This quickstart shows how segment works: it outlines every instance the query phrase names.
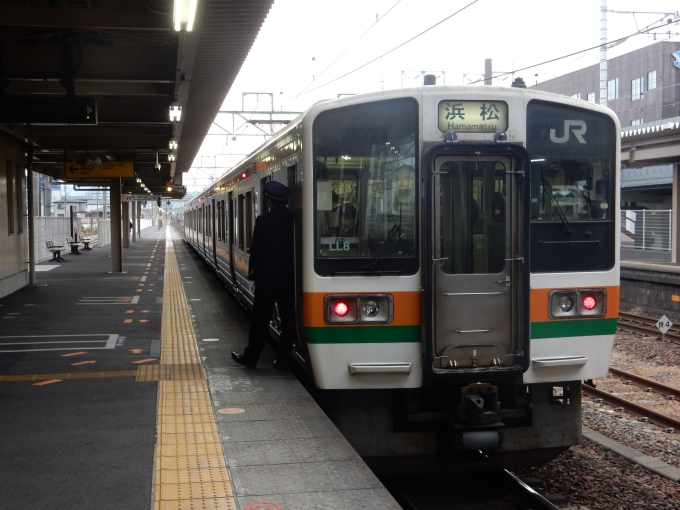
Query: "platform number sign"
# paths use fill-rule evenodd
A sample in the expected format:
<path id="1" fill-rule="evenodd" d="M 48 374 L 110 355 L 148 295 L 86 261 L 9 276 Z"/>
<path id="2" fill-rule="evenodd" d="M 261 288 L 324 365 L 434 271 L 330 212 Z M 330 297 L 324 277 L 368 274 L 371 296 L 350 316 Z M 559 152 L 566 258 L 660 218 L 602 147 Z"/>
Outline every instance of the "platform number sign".
<path id="1" fill-rule="evenodd" d="M 664 335 L 673 325 L 673 322 L 664 315 L 662 318 L 657 321 L 656 326 Z"/>

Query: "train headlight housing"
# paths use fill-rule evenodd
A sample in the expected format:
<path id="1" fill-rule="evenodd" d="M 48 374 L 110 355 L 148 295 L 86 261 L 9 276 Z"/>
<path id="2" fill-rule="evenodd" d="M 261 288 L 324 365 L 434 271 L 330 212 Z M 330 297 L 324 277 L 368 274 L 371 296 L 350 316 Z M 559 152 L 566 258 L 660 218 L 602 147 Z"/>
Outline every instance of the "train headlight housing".
<path id="1" fill-rule="evenodd" d="M 361 308 L 363 315 L 370 318 L 377 316 L 380 311 L 379 305 L 373 300 L 368 300 L 363 304 Z"/>
<path id="2" fill-rule="evenodd" d="M 549 295 L 549 314 L 550 318 L 555 319 L 594 317 L 601 317 L 605 315 L 606 311 L 606 291 L 603 289 L 579 289 L 577 290 L 559 290 L 551 291 Z"/>
<path id="3" fill-rule="evenodd" d="M 325 322 L 329 324 L 348 324 L 371 323 L 390 323 L 393 319 L 393 298 L 390 294 L 378 295 L 358 295 L 328 295 L 325 297 L 324 318 Z"/>
<path id="4" fill-rule="evenodd" d="M 567 313 L 568 313 L 572 310 L 574 306 L 574 302 L 572 298 L 573 297 L 567 296 L 566 295 L 559 298 L 558 302 L 558 306 L 562 312 Z"/>

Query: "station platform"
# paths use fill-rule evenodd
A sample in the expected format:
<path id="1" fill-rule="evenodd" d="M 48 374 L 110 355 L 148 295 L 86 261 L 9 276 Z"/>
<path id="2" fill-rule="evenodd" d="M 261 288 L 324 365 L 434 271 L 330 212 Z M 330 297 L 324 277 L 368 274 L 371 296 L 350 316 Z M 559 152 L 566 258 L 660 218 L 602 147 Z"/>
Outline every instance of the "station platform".
<path id="1" fill-rule="evenodd" d="M 667 251 L 643 250 L 629 249 L 621 248 L 621 268 L 624 269 L 680 274 L 680 264 L 671 262 L 671 253 Z"/>
<path id="2" fill-rule="evenodd" d="M 37 265 L 37 285 L 26 287 L 0 300 L 0 455 L 0 498 L 2 509 L 238 509 L 247 510 L 400 508 L 295 377 L 272 367 L 274 351 L 267 346 L 257 369 L 242 368 L 231 360 L 230 351 L 244 349 L 249 319 L 172 227 L 157 232 L 142 230 L 142 238 L 124 251 L 124 273 L 112 273 L 109 247 L 63 257 L 67 261 Z"/>

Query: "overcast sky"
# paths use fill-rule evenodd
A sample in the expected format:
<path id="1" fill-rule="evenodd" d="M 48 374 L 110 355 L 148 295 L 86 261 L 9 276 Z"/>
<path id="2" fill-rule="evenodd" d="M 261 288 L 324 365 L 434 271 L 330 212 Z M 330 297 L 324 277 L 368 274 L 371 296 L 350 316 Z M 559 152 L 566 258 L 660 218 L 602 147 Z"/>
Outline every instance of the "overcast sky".
<path id="1" fill-rule="evenodd" d="M 600 0 L 572 0 L 568 2 L 553 0 L 276 0 L 223 106 L 224 110 L 241 110 L 244 92 L 267 92 L 274 96 L 274 110 L 302 111 L 321 99 L 335 98 L 339 94 L 353 94 L 420 84 L 420 71 L 434 72 L 448 85 L 470 84 L 483 76 L 485 58 L 492 58 L 494 74 L 515 70 L 530 85 L 600 62 L 598 49 L 526 70 L 521 69 L 598 45 L 600 41 Z M 185 182 L 191 192 L 209 185 L 209 174 L 219 175 L 265 139 L 245 135 L 256 132 L 242 122 L 235 124 L 236 139 L 215 126 L 204 143 Z M 630 36 L 661 18 L 663 13 L 673 13 L 680 8 L 680 2 L 667 0 L 608 0 L 607 9 L 618 11 L 635 11 L 636 15 L 608 12 L 608 41 Z M 671 24 L 657 31 L 656 40 L 653 35 L 636 35 L 608 51 L 609 59 L 668 38 L 668 29 L 674 41 L 679 41 L 680 25 Z M 268 110 L 271 106 L 268 96 L 245 96 L 245 110 Z M 437 26 L 383 57 L 378 58 L 440 22 Z M 494 79 L 494 84 L 510 86 L 510 76 Z M 220 116 L 217 122 L 223 125 L 228 116 Z"/>

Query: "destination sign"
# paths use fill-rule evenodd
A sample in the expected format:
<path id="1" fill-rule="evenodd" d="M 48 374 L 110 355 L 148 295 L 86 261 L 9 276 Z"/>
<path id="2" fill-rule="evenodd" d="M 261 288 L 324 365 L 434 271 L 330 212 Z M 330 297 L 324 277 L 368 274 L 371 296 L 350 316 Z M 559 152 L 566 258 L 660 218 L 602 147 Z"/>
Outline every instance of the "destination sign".
<path id="1" fill-rule="evenodd" d="M 151 201 L 155 200 L 155 196 L 148 194 L 127 194 L 122 196 L 122 202 L 145 201 Z"/>
<path id="2" fill-rule="evenodd" d="M 439 103 L 438 115 L 439 129 L 443 131 L 453 131 L 457 133 L 494 133 L 498 131 L 506 131 L 508 127 L 508 104 L 502 101 L 473 101 L 447 100 Z"/>
<path id="3" fill-rule="evenodd" d="M 80 165 L 74 162 L 67 162 L 65 166 L 65 178 L 113 178 L 118 177 L 131 178 L 135 178 L 134 167 L 134 162 L 102 161 L 100 165 L 95 166 L 90 164 Z"/>

